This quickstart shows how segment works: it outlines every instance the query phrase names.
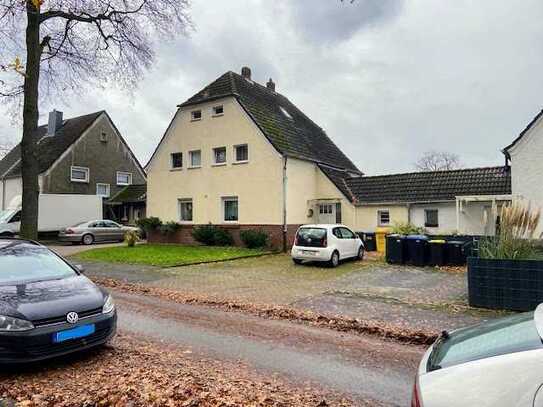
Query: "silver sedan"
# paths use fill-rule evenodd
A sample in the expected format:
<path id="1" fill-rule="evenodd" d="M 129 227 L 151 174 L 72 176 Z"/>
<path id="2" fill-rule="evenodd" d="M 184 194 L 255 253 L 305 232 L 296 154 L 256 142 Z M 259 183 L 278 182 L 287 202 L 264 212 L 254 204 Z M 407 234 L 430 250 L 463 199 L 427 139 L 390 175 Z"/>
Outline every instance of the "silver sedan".
<path id="1" fill-rule="evenodd" d="M 444 332 L 426 353 L 419 367 L 413 392 L 412 407 L 464 407 L 468 406 L 487 407 L 543 407 L 543 303 L 535 311 L 498 319 L 448 333 Z"/>
<path id="2" fill-rule="evenodd" d="M 110 220 L 97 220 L 86 222 L 67 228 L 61 230 L 59 234 L 59 240 L 74 243 L 82 243 L 89 246 L 95 242 L 104 241 L 123 241 L 125 234 L 129 231 L 139 231 L 139 228 L 127 226 L 124 226 Z"/>

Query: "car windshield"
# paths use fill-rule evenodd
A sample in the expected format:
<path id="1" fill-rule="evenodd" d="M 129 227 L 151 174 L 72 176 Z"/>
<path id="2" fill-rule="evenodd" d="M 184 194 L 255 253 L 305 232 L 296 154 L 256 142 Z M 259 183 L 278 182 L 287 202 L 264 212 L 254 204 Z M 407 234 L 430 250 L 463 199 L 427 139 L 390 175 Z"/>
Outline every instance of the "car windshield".
<path id="1" fill-rule="evenodd" d="M 448 336 L 437 341 L 428 362 L 428 370 L 430 371 L 471 361 L 495 356 L 541 348 L 543 347 L 542 340 L 537 331 L 533 312 L 503 318 L 459 330 L 452 333 Z"/>
<path id="2" fill-rule="evenodd" d="M 9 220 L 16 210 L 12 209 L 7 209 L 9 210 L 0 211 L 0 223 L 9 221 Z"/>
<path id="3" fill-rule="evenodd" d="M 34 281 L 62 278 L 72 276 L 78 274 L 62 260 L 46 248 L 26 243 L 16 242 L 13 241 L 5 245 L 0 245 L 0 285 L 7 285 L 21 282 Z"/>
<path id="4" fill-rule="evenodd" d="M 322 228 L 305 227 L 299 229 L 297 236 L 296 243 L 297 246 L 316 247 L 320 247 L 325 239 L 327 234 L 327 230 Z"/>

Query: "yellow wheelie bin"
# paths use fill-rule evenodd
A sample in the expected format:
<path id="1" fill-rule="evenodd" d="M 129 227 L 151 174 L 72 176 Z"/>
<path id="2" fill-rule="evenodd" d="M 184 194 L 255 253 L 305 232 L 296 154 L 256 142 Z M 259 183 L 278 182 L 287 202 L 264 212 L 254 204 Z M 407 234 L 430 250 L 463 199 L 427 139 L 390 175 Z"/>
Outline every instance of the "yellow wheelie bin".
<path id="1" fill-rule="evenodd" d="M 376 236 L 376 241 L 377 251 L 384 254 L 386 251 L 386 235 L 391 233 L 391 228 L 389 227 L 377 227 L 375 232 Z"/>

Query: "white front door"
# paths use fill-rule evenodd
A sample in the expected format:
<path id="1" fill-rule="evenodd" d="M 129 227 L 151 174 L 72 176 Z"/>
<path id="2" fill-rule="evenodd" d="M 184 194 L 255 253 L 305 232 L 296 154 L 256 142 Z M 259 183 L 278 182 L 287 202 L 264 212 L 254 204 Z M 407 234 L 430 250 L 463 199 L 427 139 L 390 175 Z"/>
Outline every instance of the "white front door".
<path id="1" fill-rule="evenodd" d="M 335 204 L 331 203 L 322 203 L 317 205 L 318 215 L 317 220 L 318 218 L 317 224 L 336 224 L 336 213 Z"/>

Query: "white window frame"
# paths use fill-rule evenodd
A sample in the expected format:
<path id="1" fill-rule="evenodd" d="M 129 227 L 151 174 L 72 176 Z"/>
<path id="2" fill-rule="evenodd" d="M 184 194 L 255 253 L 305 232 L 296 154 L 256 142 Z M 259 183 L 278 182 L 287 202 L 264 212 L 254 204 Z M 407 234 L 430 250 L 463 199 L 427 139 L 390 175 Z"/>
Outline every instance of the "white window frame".
<path id="1" fill-rule="evenodd" d="M 181 170 L 183 167 L 183 153 L 181 152 L 172 152 L 174 153 L 170 153 L 170 169 L 173 170 Z M 181 166 L 177 167 L 174 167 L 174 154 L 181 154 Z"/>
<path id="2" fill-rule="evenodd" d="M 70 178 L 71 182 L 85 183 L 89 183 L 90 175 L 90 169 L 87 167 L 75 166 L 71 166 L 70 171 Z M 74 170 L 78 171 L 82 171 L 85 172 L 85 179 L 74 178 L 73 176 L 73 172 Z"/>
<path id="3" fill-rule="evenodd" d="M 213 166 L 223 166 L 227 164 L 227 150 L 226 146 L 219 146 L 221 147 L 216 147 L 212 149 L 213 161 Z M 225 161 L 223 162 L 217 162 L 216 159 L 216 150 L 220 150 L 218 149 L 224 149 L 225 155 Z"/>
<path id="4" fill-rule="evenodd" d="M 425 208 L 424 211 L 424 221 L 425 227 L 435 228 L 439 227 L 439 210 L 436 208 Z M 430 211 L 435 211 L 436 213 L 436 219 L 437 221 L 435 225 L 428 225 L 428 212 Z"/>
<path id="5" fill-rule="evenodd" d="M 377 210 L 377 220 L 378 226 L 390 226 L 391 219 L 390 214 L 390 210 L 387 209 Z M 383 214 L 386 213 L 388 214 L 388 222 L 382 222 L 382 214 Z"/>
<path id="6" fill-rule="evenodd" d="M 246 143 L 242 144 L 234 145 L 233 148 L 233 153 L 234 157 L 233 163 L 236 164 L 241 164 L 248 163 L 249 161 L 249 153 L 248 144 Z M 247 159 L 245 160 L 237 160 L 237 149 L 240 147 L 246 147 L 247 149 Z"/>
<path id="7" fill-rule="evenodd" d="M 191 116 L 191 121 L 200 121 L 202 118 L 202 110 L 200 109 L 196 110 L 194 110 L 190 112 Z M 200 117 L 195 117 L 196 112 L 197 114 L 198 112 Z"/>
<path id="8" fill-rule="evenodd" d="M 178 218 L 180 223 L 193 223 L 194 217 L 194 206 L 193 199 L 191 198 L 179 198 L 178 201 Z M 188 220 L 184 219 L 182 219 L 182 212 L 181 205 L 186 203 L 190 203 L 192 206 L 192 219 Z"/>
<path id="9" fill-rule="evenodd" d="M 97 183 L 96 186 L 96 195 L 97 195 L 104 198 L 109 198 L 110 196 L 110 190 L 111 192 L 110 184 L 106 183 Z M 98 187 L 101 186 L 105 186 L 107 189 L 107 195 L 101 194 L 98 193 Z"/>
<path id="10" fill-rule="evenodd" d="M 224 115 L 224 105 L 220 104 L 222 105 L 217 105 L 212 107 L 212 117 L 219 117 Z M 219 108 L 223 111 L 219 113 L 217 113 L 216 109 Z"/>
<path id="11" fill-rule="evenodd" d="M 239 205 L 239 200 L 238 196 L 228 196 L 224 197 L 221 197 L 221 201 L 222 221 L 225 223 L 238 223 L 239 221 L 239 214 L 240 210 Z M 226 216 L 225 210 L 226 206 L 226 202 L 237 202 L 237 219 L 235 220 L 226 220 Z"/>
<path id="12" fill-rule="evenodd" d="M 132 185 L 133 179 L 132 173 L 131 172 L 117 171 L 116 174 L 116 184 L 119 186 L 125 186 Z M 129 180 L 128 183 L 120 182 L 119 181 L 119 175 L 127 175 L 129 176 Z"/>
<path id="13" fill-rule="evenodd" d="M 186 168 L 201 168 L 202 164 L 202 150 L 191 150 L 193 151 L 189 151 L 189 166 Z M 200 164 L 198 165 L 193 165 L 192 160 L 193 154 L 195 153 L 198 152 L 200 156 Z"/>

